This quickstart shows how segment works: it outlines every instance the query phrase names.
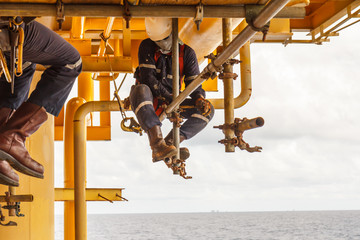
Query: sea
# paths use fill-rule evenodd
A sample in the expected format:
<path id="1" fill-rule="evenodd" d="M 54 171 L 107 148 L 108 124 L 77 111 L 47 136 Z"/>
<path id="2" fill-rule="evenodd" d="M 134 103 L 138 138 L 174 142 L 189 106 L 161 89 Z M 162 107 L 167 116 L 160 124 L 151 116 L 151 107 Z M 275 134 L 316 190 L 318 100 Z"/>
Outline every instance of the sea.
<path id="1" fill-rule="evenodd" d="M 163 213 L 129 214 L 88 215 L 88 240 L 360 240 L 360 211 L 285 211 L 283 212 L 220 212 L 198 213 Z M 57 215 L 55 221 L 55 240 L 63 240 L 63 216 Z"/>

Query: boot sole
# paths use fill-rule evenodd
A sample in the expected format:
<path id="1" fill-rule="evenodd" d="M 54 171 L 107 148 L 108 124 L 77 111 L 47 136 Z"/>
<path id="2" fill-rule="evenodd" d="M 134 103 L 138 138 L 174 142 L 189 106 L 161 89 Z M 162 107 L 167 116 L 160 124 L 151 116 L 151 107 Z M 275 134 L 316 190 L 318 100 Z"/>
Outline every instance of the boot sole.
<path id="1" fill-rule="evenodd" d="M 162 156 L 157 158 L 153 158 L 152 160 L 154 163 L 160 161 L 165 160 L 163 159 L 169 158 L 177 154 L 177 150 L 175 149 L 171 151 L 166 154 L 165 154 Z"/>
<path id="2" fill-rule="evenodd" d="M 23 165 L 19 162 L 13 157 L 9 154 L 1 150 L 0 151 L 0 159 L 5 160 L 17 171 L 30 176 L 43 179 L 44 178 L 43 174 L 41 174 Z"/>
<path id="3" fill-rule="evenodd" d="M 19 182 L 16 181 L 0 173 L 0 184 L 11 186 L 19 187 L 17 186 L 19 186 Z"/>

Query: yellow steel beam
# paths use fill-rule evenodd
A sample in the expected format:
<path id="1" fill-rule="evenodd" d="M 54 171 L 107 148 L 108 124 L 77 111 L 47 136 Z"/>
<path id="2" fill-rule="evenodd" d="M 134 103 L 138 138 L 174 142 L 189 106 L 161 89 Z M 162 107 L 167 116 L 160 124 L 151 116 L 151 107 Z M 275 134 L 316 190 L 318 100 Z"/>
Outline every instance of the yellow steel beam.
<path id="1" fill-rule="evenodd" d="M 120 57 L 100 57 L 84 56 L 83 58 L 82 56 L 83 64 L 83 72 L 101 72 L 128 73 L 132 73 L 133 71 L 131 59 L 130 57 L 118 56 Z"/>
<path id="2" fill-rule="evenodd" d="M 124 199 L 122 196 L 122 190 L 125 188 L 86 188 L 86 201 L 110 201 L 108 200 L 115 201 L 123 201 Z M 74 201 L 74 189 L 72 188 L 55 188 L 55 201 Z"/>
<path id="3" fill-rule="evenodd" d="M 88 72 L 84 72 L 84 70 L 78 77 L 78 97 L 80 97 L 86 100 L 87 101 L 93 101 L 94 99 L 94 83 L 92 79 L 92 74 Z"/>
<path id="4" fill-rule="evenodd" d="M 354 9 L 360 5 L 360 0 L 346 0 L 342 1 L 327 1 L 318 8 L 312 12 L 302 20 L 300 19 L 291 19 L 291 29 L 298 30 L 311 30 L 311 35 L 315 36 L 333 24 L 341 18 L 348 14 L 348 8 Z"/>
<path id="5" fill-rule="evenodd" d="M 11 195 L 8 197 L 4 195 L 0 195 L 0 202 L 5 202 L 9 201 L 10 202 L 32 202 L 34 198 L 33 195 Z"/>
<path id="6" fill-rule="evenodd" d="M 71 34 L 71 38 L 76 39 L 82 39 L 84 38 L 85 28 L 85 17 L 73 17 L 72 20 Z"/>
<path id="7" fill-rule="evenodd" d="M 134 69 L 133 70 L 132 63 L 132 59 L 129 57 L 125 57 L 121 56 L 117 57 L 108 57 L 110 58 L 105 57 L 83 56 L 82 55 L 83 65 L 83 72 L 89 72 L 108 73 L 112 72 L 116 73 L 132 73 Z M 46 69 L 42 66 L 37 64 L 36 70 L 42 71 Z M 112 67 L 112 71 L 111 70 Z"/>
<path id="8" fill-rule="evenodd" d="M 108 17 L 106 21 L 105 26 L 103 33 L 103 37 L 106 39 L 110 36 L 115 19 L 115 17 Z M 100 46 L 98 52 L 98 56 L 104 56 L 106 48 L 106 43 L 105 41 L 101 41 Z"/>
<path id="9" fill-rule="evenodd" d="M 85 23 L 85 30 L 103 30 L 106 25 L 107 19 L 103 18 L 93 18 L 87 17 Z M 131 30 L 133 31 L 140 30 L 144 30 L 145 28 L 144 18 L 135 18 L 131 19 Z M 118 18 L 114 20 L 112 30 L 122 30 L 125 28 L 125 24 L 123 22 L 123 18 Z"/>
<path id="10" fill-rule="evenodd" d="M 148 37 L 145 31 L 146 30 L 131 30 L 131 39 L 142 40 Z M 83 38 L 88 39 L 100 39 L 100 33 L 104 32 L 100 30 L 86 30 L 84 34 L 85 37 Z M 123 39 L 124 35 L 123 31 L 121 30 L 113 30 L 110 35 L 109 39 Z M 69 38 L 70 38 L 70 32 L 68 31 L 56 31 L 59 35 L 66 39 Z"/>
<path id="11" fill-rule="evenodd" d="M 124 19 L 123 21 L 123 27 L 124 25 L 123 32 L 123 56 L 130 56 L 131 52 L 131 29 L 129 25 L 129 28 L 126 28 L 126 24 Z M 131 25 L 132 27 L 132 24 Z"/>

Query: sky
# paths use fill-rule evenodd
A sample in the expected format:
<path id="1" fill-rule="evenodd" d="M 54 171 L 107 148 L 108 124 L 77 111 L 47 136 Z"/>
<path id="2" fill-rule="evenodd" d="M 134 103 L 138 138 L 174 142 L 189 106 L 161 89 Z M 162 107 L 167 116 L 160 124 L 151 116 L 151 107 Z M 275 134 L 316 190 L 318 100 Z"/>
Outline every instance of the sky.
<path id="1" fill-rule="evenodd" d="M 252 95 L 248 103 L 240 109 L 235 109 L 235 117 L 244 118 L 264 117 L 265 123 L 263 127 L 244 132 L 244 139 L 252 146 L 262 146 L 262 153 L 248 153 L 237 148 L 235 153 L 225 153 L 225 147 L 217 142 L 224 138 L 221 131 L 212 127 L 224 124 L 224 111 L 217 110 L 213 119 L 205 129 L 192 139 L 186 141 L 181 144 L 189 148 L 191 155 L 186 164 L 187 173 L 194 179 L 186 180 L 172 173 L 163 162 L 152 163 L 151 152 L 146 135 L 140 136 L 134 133 L 123 132 L 120 128 L 120 113 L 112 112 L 112 141 L 87 142 L 87 188 L 124 188 L 123 195 L 129 202 L 92 202 L 88 203 L 88 213 L 140 213 L 197 212 L 224 211 L 229 212 L 260 211 L 345 210 L 360 210 L 360 123 L 360 62 L 359 58 L 360 48 L 360 23 L 340 32 L 340 36 L 320 46 L 311 44 L 307 45 L 291 44 L 285 47 L 281 44 L 251 44 L 252 79 Z M 63 145 L 56 141 L 55 187 L 63 187 Z M 123 99 L 128 96 L 129 87 L 133 82 L 132 78 L 128 77 L 120 94 Z M 209 98 L 219 98 L 223 96 L 220 82 L 219 93 L 208 93 Z M 165 121 L 162 129 L 165 136 L 172 126 Z M 240 93 L 239 79 L 234 82 L 236 96 Z M 56 203 L 56 214 L 62 214 L 62 203 Z M 133 116 L 132 112 L 126 115 Z"/>

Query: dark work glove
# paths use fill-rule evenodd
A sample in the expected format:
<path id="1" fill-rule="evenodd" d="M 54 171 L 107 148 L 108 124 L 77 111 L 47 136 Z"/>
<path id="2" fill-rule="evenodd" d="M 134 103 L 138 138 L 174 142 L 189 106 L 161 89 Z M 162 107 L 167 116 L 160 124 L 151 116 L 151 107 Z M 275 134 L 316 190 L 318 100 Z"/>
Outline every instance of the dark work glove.
<path id="1" fill-rule="evenodd" d="M 195 105 L 195 107 L 200 111 L 202 115 L 206 117 L 207 116 L 211 113 L 211 105 L 209 101 L 205 99 L 201 96 L 196 100 Z"/>
<path id="2" fill-rule="evenodd" d="M 163 97 L 165 102 L 168 104 L 169 104 L 171 103 L 173 99 L 173 95 L 171 94 L 167 91 L 163 93 L 161 97 Z"/>

